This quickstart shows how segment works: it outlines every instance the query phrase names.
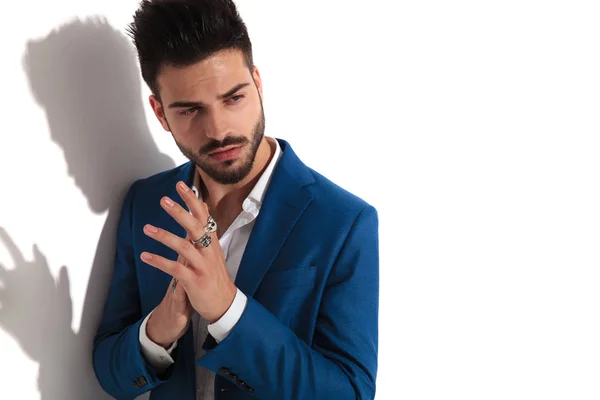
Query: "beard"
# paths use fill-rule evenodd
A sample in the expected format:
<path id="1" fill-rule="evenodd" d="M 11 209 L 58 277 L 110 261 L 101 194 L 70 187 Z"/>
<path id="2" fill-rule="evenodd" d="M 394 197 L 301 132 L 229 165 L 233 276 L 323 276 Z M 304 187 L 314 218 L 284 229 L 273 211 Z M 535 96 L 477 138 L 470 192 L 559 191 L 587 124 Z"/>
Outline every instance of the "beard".
<path id="1" fill-rule="evenodd" d="M 197 152 L 175 141 L 183 155 L 191 161 L 212 179 L 219 184 L 234 184 L 240 182 L 249 174 L 253 167 L 257 151 L 264 136 L 265 126 L 265 120 L 264 111 L 261 106 L 261 113 L 253 129 L 251 138 L 230 136 L 225 138 L 222 142 L 213 140 Z M 216 164 L 210 161 L 208 153 L 217 149 L 232 145 L 240 145 L 245 146 L 245 150 L 238 159 L 227 160 Z"/>

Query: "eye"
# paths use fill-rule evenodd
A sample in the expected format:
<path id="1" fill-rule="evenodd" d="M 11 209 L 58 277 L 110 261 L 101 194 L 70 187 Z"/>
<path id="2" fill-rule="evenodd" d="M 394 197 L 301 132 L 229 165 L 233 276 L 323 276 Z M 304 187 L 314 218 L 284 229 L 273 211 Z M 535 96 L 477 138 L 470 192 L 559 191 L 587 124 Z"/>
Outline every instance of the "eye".
<path id="1" fill-rule="evenodd" d="M 188 116 L 192 115 L 201 108 L 199 107 L 193 107 L 186 110 L 180 111 L 177 113 L 182 116 Z"/>
<path id="2" fill-rule="evenodd" d="M 231 103 L 238 103 L 241 99 L 245 97 L 244 95 L 234 95 L 236 96 L 232 96 L 228 101 Z"/>

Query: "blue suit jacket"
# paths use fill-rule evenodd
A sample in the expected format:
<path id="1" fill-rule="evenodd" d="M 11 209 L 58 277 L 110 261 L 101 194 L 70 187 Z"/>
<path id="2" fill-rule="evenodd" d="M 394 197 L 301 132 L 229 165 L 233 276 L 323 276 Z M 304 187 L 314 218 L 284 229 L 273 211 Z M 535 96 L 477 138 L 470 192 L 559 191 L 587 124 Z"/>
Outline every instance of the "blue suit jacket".
<path id="1" fill-rule="evenodd" d="M 184 237 L 186 232 L 159 206 L 160 197 L 167 195 L 187 208 L 175 190 L 176 181 L 183 180 L 191 186 L 195 166 L 190 162 L 132 184 L 124 201 L 119 223 L 114 271 L 102 317 L 94 340 L 93 355 L 94 370 L 103 389 L 117 399 L 131 399 L 152 389 L 151 399 L 195 400 L 195 363 L 215 372 L 215 400 L 238 399 L 309 400 L 328 399 L 374 399 L 378 348 L 378 297 L 379 287 L 378 216 L 374 207 L 336 185 L 302 163 L 285 140 L 278 139 L 283 153 L 274 170 L 235 280 L 236 286 L 248 296 L 248 302 L 242 317 L 224 341 L 218 343 L 209 335 L 203 346 L 207 353 L 195 361 L 192 326 L 184 334 L 173 354 L 175 362 L 162 376 L 155 375 L 142 355 L 138 338 L 141 321 L 162 301 L 171 280 L 169 275 L 142 262 L 139 255 L 144 250 L 176 260 L 177 253 L 146 236 L 141 229 L 147 222 Z"/>

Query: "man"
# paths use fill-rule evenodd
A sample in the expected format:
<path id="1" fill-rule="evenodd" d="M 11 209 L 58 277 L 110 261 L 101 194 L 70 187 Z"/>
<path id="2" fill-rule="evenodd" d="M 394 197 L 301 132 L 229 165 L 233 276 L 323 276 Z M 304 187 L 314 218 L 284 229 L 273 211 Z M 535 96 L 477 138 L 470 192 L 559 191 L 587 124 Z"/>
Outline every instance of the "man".
<path id="1" fill-rule="evenodd" d="M 151 389 L 151 399 L 373 399 L 375 391 L 378 343 L 378 219 L 376 209 L 303 164 L 286 141 L 265 136 L 261 77 L 252 60 L 252 52 L 247 30 L 231 0 L 144 0 L 129 30 L 138 51 L 143 78 L 151 89 L 150 105 L 160 122 L 190 162 L 148 178 L 134 182 L 125 198 L 118 228 L 114 273 L 93 349 L 94 370 L 104 390 L 118 399 L 133 398 Z"/>

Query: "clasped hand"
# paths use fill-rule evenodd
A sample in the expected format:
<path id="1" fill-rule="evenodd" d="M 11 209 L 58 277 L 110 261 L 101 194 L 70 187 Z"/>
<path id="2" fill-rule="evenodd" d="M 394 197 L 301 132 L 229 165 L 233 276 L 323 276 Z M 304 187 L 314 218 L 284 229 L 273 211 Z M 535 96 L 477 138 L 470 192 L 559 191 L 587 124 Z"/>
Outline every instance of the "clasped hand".
<path id="1" fill-rule="evenodd" d="M 208 233 L 211 237 L 211 244 L 207 247 L 203 247 L 200 243 L 194 246 L 189 239 L 197 240 L 205 234 L 205 228 L 209 216 L 207 204 L 199 200 L 193 191 L 184 183 L 180 181 L 176 186 L 178 193 L 189 208 L 189 212 L 172 200 L 165 196 L 161 200 L 161 207 L 187 231 L 187 238 L 182 238 L 170 232 L 148 224 L 144 228 L 144 233 L 153 239 L 163 244 L 177 252 L 179 256 L 177 261 L 170 260 L 158 255 L 147 252 L 141 253 L 141 259 L 146 263 L 165 272 L 178 281 L 174 295 L 183 288 L 191 307 L 210 323 L 214 323 L 223 316 L 233 302 L 237 289 L 229 275 L 221 246 L 218 240 L 217 232 Z M 163 303 L 168 298 L 171 291 L 170 285 Z"/>

